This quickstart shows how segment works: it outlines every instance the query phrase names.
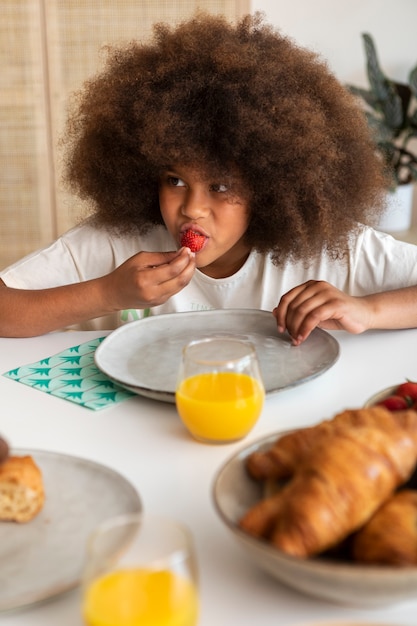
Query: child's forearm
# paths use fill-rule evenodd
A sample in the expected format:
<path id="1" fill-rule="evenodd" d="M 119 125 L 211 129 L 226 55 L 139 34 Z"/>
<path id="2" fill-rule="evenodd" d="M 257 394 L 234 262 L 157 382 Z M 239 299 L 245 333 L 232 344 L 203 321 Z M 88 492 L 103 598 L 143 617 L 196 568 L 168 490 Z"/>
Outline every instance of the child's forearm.
<path id="1" fill-rule="evenodd" d="M 8 288 L 0 279 L 0 336 L 7 337 L 27 337 L 40 335 L 107 314 L 114 311 L 106 300 L 104 285 L 102 279 L 98 279 L 80 283 L 42 290 L 28 290 Z"/>
<path id="2" fill-rule="evenodd" d="M 111 273 L 92 280 L 43 290 L 23 290 L 6 287 L 0 278 L 0 337 L 22 337 L 35 336 L 110 314 L 123 309 L 133 308 L 140 309 L 161 304 L 183 288 L 192 278 L 195 268 L 195 256 L 187 247 L 180 250 L 161 253 L 140 252 L 128 259 Z"/>
<path id="3" fill-rule="evenodd" d="M 414 286 L 406 288 L 378 293 L 363 297 L 370 307 L 371 313 L 371 318 L 370 329 L 396 329 L 417 327 L 417 286 Z"/>

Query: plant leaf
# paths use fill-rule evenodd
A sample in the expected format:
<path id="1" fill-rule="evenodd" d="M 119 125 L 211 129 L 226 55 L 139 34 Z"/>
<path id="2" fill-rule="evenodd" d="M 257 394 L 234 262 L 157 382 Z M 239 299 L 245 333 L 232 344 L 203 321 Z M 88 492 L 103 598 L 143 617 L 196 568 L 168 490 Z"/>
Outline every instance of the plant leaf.
<path id="1" fill-rule="evenodd" d="M 379 101 L 385 100 L 388 96 L 386 78 L 380 67 L 377 55 L 376 48 L 371 35 L 367 33 L 362 34 L 367 62 L 367 73 L 369 82 L 372 90 Z"/>
<path id="2" fill-rule="evenodd" d="M 373 92 L 369 90 L 351 85 L 347 85 L 348 91 L 354 95 L 359 97 L 372 108 L 376 108 L 378 104 L 378 101 L 375 96 Z"/>
<path id="3" fill-rule="evenodd" d="M 413 130 L 417 130 L 417 108 L 409 117 L 409 122 L 410 124 L 413 128 Z"/>
<path id="4" fill-rule="evenodd" d="M 396 90 L 394 82 L 387 81 L 387 98 L 380 103 L 387 123 L 392 129 L 401 129 L 404 121 L 404 117 L 402 101 Z"/>
<path id="5" fill-rule="evenodd" d="M 380 68 L 375 45 L 370 34 L 362 33 L 367 61 L 367 73 L 369 82 L 377 103 L 374 108 L 380 108 L 385 118 L 387 125 L 394 130 L 402 127 L 404 118 L 402 101 L 398 93 L 394 82 L 388 79 Z"/>
<path id="6" fill-rule="evenodd" d="M 362 99 L 363 109 L 372 136 L 377 150 L 383 159 L 389 172 L 398 185 L 412 180 L 417 181 L 417 153 L 408 149 L 408 142 L 417 140 L 417 64 L 411 71 L 409 75 L 409 85 L 396 82 L 390 79 L 385 75 L 380 66 L 375 45 L 372 36 L 368 33 L 362 33 L 367 63 L 366 68 L 370 89 L 365 89 L 351 85 L 347 85 L 348 91 Z"/>
<path id="7" fill-rule="evenodd" d="M 415 97 L 417 97 L 417 67 L 416 65 L 411 71 L 409 75 L 409 85 L 412 92 Z"/>

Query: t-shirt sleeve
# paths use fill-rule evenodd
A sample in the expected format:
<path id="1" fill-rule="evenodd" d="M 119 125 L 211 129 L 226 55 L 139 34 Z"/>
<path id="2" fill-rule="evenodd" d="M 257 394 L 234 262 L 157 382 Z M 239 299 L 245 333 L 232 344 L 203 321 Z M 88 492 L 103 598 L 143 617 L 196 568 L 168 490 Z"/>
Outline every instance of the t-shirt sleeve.
<path id="1" fill-rule="evenodd" d="M 32 253 L 0 272 L 0 277 L 8 287 L 31 289 L 38 289 L 49 288 L 96 278 L 110 272 L 119 264 L 136 251 L 133 247 L 118 251 L 111 237 L 105 232 L 88 225 L 81 225 L 69 231 L 50 245 L 42 249 Z"/>
<path id="2" fill-rule="evenodd" d="M 349 291 L 352 295 L 361 295 L 374 292 L 391 290 L 409 286 L 417 285 L 417 246 L 396 239 L 391 235 L 365 227 L 352 248 L 350 263 L 351 267 L 350 278 L 351 283 Z"/>

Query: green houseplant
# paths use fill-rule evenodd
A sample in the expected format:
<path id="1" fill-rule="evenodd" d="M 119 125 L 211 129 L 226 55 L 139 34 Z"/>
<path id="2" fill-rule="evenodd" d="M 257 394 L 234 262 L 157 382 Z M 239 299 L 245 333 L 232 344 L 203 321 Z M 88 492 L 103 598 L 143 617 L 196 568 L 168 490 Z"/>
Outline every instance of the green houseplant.
<path id="1" fill-rule="evenodd" d="M 347 86 L 350 91 L 362 99 L 367 120 L 375 140 L 377 148 L 384 160 L 392 179 L 392 188 L 417 181 L 417 146 L 412 148 L 413 140 L 417 141 L 417 65 L 410 71 L 407 84 L 400 83 L 390 79 L 385 75 L 380 66 L 375 45 L 372 36 L 367 33 L 362 33 L 367 63 L 366 67 L 369 86 L 368 90 L 351 85 Z"/>

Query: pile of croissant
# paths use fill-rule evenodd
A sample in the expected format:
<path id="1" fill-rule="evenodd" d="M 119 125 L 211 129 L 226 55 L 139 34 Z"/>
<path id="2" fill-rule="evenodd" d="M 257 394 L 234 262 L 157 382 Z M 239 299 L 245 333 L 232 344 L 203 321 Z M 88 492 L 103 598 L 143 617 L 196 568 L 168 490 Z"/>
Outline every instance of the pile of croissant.
<path id="1" fill-rule="evenodd" d="M 358 562 L 404 566 L 417 564 L 417 492 L 407 485 L 416 468 L 417 460 L 417 411 L 411 410 L 391 412 L 380 405 L 365 409 L 347 410 L 320 424 L 288 433 L 277 440 L 268 450 L 252 453 L 247 459 L 247 469 L 251 477 L 266 484 L 273 482 L 282 486 L 272 495 L 265 497 L 248 510 L 239 522 L 240 527 L 250 534 L 268 541 L 277 548 L 291 555 L 305 558 L 323 554 L 330 554 L 342 545 L 349 558 Z"/>

